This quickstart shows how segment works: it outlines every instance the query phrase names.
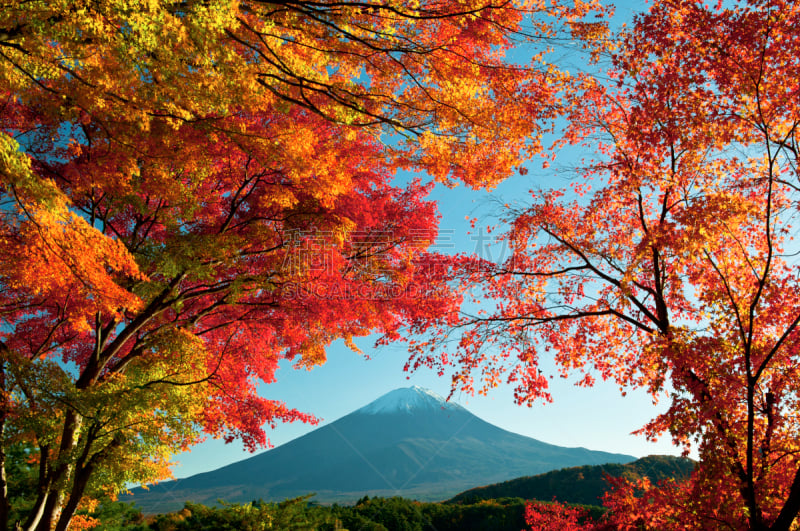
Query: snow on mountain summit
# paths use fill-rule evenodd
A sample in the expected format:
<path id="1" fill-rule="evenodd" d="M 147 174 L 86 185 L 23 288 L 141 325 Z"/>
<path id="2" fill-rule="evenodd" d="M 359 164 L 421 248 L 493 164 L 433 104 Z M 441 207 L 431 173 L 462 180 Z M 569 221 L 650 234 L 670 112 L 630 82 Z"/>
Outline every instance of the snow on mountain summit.
<path id="1" fill-rule="evenodd" d="M 407 388 L 398 388 L 382 396 L 356 411 L 356 413 L 366 414 L 407 413 L 424 410 L 466 410 L 460 405 L 446 401 L 443 397 L 432 391 L 415 385 Z"/>

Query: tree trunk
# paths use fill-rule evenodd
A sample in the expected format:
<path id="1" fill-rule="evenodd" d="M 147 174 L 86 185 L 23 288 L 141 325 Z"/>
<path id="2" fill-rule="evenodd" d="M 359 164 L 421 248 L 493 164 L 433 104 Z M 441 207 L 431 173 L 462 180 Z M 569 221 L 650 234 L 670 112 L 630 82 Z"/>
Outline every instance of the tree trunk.
<path id="1" fill-rule="evenodd" d="M 7 357 L 10 352 L 7 346 L 2 342 L 0 342 L 0 400 L 3 400 L 0 404 L 0 530 L 4 530 L 8 529 L 8 521 L 10 510 L 10 504 L 8 496 L 8 482 L 6 472 L 5 435 L 6 420 L 9 406 L 7 396 L 5 367 Z"/>
<path id="2" fill-rule="evenodd" d="M 64 501 L 64 488 L 61 484 L 73 475 L 75 464 L 71 455 L 77 443 L 77 435 L 82 424 L 82 418 L 75 412 L 68 410 L 65 417 L 58 457 L 53 467 L 48 467 L 45 480 L 47 489 L 42 503 L 38 505 L 37 511 L 41 514 L 37 523 L 34 519 L 30 519 L 27 529 L 31 531 L 51 531 Z M 40 475 L 40 485 L 43 479 Z"/>
<path id="3" fill-rule="evenodd" d="M 24 527 L 25 531 L 33 531 L 37 527 L 44 512 L 44 507 L 46 503 L 49 490 L 48 476 L 47 471 L 48 456 L 49 448 L 45 447 L 40 447 L 40 467 L 39 480 L 37 488 L 37 499 L 33 509 L 29 514 Z"/>
<path id="4" fill-rule="evenodd" d="M 796 518 L 800 512 L 800 468 L 797 469 L 789 494 L 777 518 L 770 528 L 771 531 L 788 531 Z"/>
<path id="5" fill-rule="evenodd" d="M 43 499 L 38 499 L 33 511 L 29 514 L 28 519 L 24 527 L 25 531 L 35 531 L 39 524 L 44 513 L 44 509 L 46 500 L 46 497 L 42 498 Z"/>
<path id="6" fill-rule="evenodd" d="M 36 531 L 51 531 L 53 522 L 55 521 L 55 516 L 58 512 L 63 501 L 63 496 L 55 489 L 50 489 L 42 508 L 41 517 L 38 522 L 38 525 L 33 529 Z"/>
<path id="7" fill-rule="evenodd" d="M 86 488 L 99 463 L 105 460 L 113 450 L 121 446 L 122 440 L 118 435 L 106 446 L 91 456 L 92 447 L 97 440 L 97 431 L 96 426 L 92 426 L 88 431 L 83 451 L 76 464 L 69 497 L 61 512 L 54 531 L 66 531 L 83 496 Z"/>

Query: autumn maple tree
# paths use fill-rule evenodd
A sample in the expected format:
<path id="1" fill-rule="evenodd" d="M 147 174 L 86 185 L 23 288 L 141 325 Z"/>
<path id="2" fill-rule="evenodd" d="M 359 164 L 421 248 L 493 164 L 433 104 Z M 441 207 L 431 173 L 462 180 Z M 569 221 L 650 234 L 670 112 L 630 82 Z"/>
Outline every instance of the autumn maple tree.
<path id="1" fill-rule="evenodd" d="M 579 507 L 573 507 L 554 501 L 549 503 L 533 500 L 526 503 L 524 516 L 526 523 L 532 531 L 590 531 L 599 527 L 589 518 L 585 510 Z"/>
<path id="2" fill-rule="evenodd" d="M 266 443 L 265 424 L 314 418 L 256 393 L 259 383 L 272 381 L 280 359 L 291 359 L 301 368 L 323 363 L 329 342 L 378 332 L 394 338 L 403 324 L 425 315 L 451 313 L 459 298 L 446 288 L 430 289 L 430 280 L 444 272 L 425 250 L 436 237 L 437 210 L 425 197 L 430 186 L 415 181 L 400 187 L 391 182 L 398 167 L 425 171 L 438 180 L 480 187 L 493 185 L 539 148 L 540 129 L 563 107 L 558 95 L 570 80 L 553 68 L 508 64 L 504 55 L 514 39 L 547 37 L 566 29 L 593 40 L 603 25 L 579 20 L 598 6 L 583 1 L 567 7 L 537 2 L 307 2 L 126 0 L 5 2 L 0 10 L 0 394 L 0 529 L 14 511 L 6 470 L 7 455 L 21 456 L 38 471 L 30 510 L 20 519 L 24 530 L 67 529 L 76 510 L 90 498 L 117 492 L 127 484 L 169 477 L 169 457 L 207 435 L 242 439 L 250 449 Z"/>
<path id="3" fill-rule="evenodd" d="M 499 265 L 464 256 L 451 265 L 465 287 L 482 286 L 482 312 L 441 326 L 433 345 L 439 347 L 450 338 L 456 345 L 430 352 L 431 343 L 419 343 L 411 367 L 430 365 L 444 371 L 455 363 L 454 386 L 470 390 L 477 376 L 488 388 L 503 380 L 515 385 L 520 404 L 548 398 L 548 375 L 539 370 L 541 356 L 553 356 L 562 376 L 577 375 L 579 385 L 591 385 L 597 376 L 617 382 L 621 388 L 642 388 L 669 399 L 669 409 L 641 430 L 648 438 L 668 433 L 678 445 L 696 447 L 701 460 L 689 481 L 664 487 L 619 485 L 607 501 L 620 528 L 675 529 L 791 529 L 800 510 L 800 329 L 800 285 L 794 227 L 798 213 L 800 138 L 800 8 L 796 2 L 769 1 L 727 2 L 712 8 L 690 0 L 659 1 L 621 34 L 607 81 L 586 78 L 563 141 L 592 148 L 596 153 L 567 189 L 533 191 L 528 204 L 508 208 L 503 242 L 513 255 Z"/>

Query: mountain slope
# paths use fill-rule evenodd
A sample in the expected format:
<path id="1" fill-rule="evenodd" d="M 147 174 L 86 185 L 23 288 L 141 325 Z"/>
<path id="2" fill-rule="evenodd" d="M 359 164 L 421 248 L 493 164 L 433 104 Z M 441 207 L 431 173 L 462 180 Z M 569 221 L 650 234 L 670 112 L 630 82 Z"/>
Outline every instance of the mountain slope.
<path id="1" fill-rule="evenodd" d="M 212 504 L 220 498 L 230 502 L 258 500 L 280 500 L 313 492 L 317 493 L 316 502 L 354 501 L 364 495 L 401 496 L 427 500 L 442 500 L 468 487 L 575 465 L 633 461 L 633 456 L 592 451 L 582 448 L 564 448 L 512 433 L 487 423 L 456 404 L 448 403 L 436 394 L 418 387 L 411 387 L 390 392 L 359 410 L 274 449 L 213 471 L 151 487 L 148 492 L 136 488 L 131 498 L 148 512 L 161 512 L 181 507 L 185 500 Z"/>
<path id="2" fill-rule="evenodd" d="M 632 481 L 646 476 L 654 483 L 671 478 L 678 479 L 689 477 L 694 466 L 692 459 L 669 456 L 661 456 L 651 455 L 626 464 L 611 463 L 600 465 L 573 467 L 549 472 L 531 477 L 522 477 L 496 484 L 469 489 L 453 497 L 447 503 L 474 503 L 479 500 L 512 497 L 550 501 L 554 499 L 562 502 L 593 505 L 600 505 L 602 497 L 608 487 L 605 476 L 624 477 Z"/>

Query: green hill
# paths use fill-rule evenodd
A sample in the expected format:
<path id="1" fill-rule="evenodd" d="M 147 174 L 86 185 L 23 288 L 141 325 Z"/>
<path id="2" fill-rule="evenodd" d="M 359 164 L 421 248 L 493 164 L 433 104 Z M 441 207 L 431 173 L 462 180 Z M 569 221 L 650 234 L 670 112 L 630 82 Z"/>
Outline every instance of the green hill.
<path id="1" fill-rule="evenodd" d="M 600 505 L 602 496 L 607 488 L 606 476 L 625 477 L 631 480 L 647 477 L 654 483 L 671 478 L 687 478 L 694 466 L 692 459 L 669 456 L 653 456 L 645 457 L 626 464 L 614 464 L 581 466 L 561 469 L 534 476 L 528 476 L 486 486 L 474 488 L 463 492 L 450 499 L 445 503 L 474 503 L 479 500 L 520 497 L 526 499 L 537 499 L 545 501 L 557 500 L 562 502 L 591 505 Z"/>

